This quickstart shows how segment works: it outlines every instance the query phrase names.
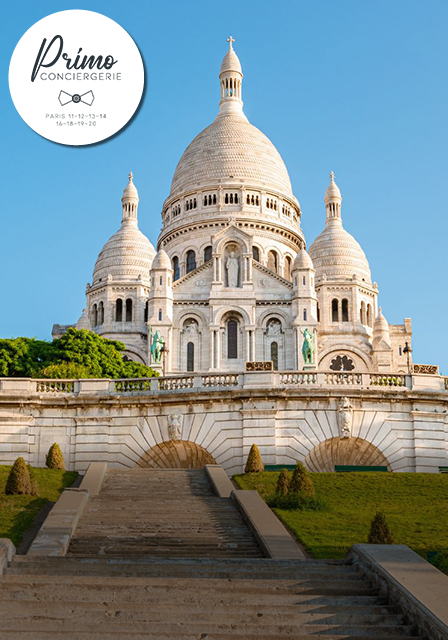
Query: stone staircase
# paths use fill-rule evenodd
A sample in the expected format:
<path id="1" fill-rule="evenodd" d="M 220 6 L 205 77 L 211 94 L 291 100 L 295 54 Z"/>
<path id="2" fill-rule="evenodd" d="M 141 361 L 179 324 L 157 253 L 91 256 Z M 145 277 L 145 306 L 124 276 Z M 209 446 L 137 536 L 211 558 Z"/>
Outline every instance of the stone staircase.
<path id="1" fill-rule="evenodd" d="M 114 469 L 108 470 L 100 493 L 88 501 L 68 550 L 68 556 L 109 556 L 128 557 L 132 556 L 191 557 L 262 557 L 262 553 L 239 512 L 230 499 L 216 497 L 204 470 L 168 469 L 137 469 L 128 470 Z"/>
<path id="2" fill-rule="evenodd" d="M 66 557 L 14 556 L 0 579 L 0 639 L 17 640 L 154 640 L 171 638 L 175 640 L 277 640 L 286 638 L 341 640 L 407 639 L 419 637 L 398 608 L 389 604 L 355 567 L 343 561 L 301 560 L 277 560 L 264 558 L 239 513 L 228 499 L 214 497 L 204 472 L 181 470 L 137 470 L 108 472 L 101 493 L 88 502 Z"/>

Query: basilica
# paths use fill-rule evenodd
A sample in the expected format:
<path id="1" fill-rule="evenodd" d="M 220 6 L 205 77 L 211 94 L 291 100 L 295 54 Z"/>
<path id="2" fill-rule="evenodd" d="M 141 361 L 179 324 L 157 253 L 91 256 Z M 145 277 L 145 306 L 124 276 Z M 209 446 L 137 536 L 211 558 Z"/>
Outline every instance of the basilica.
<path id="1" fill-rule="evenodd" d="M 75 327 L 92 330 L 102 336 L 126 343 L 125 358 L 148 364 L 165 375 L 192 372 L 239 372 L 251 366 L 282 371 L 386 372 L 408 373 L 410 368 L 411 320 L 406 318 L 403 325 L 389 325 L 379 305 L 379 291 L 362 248 L 343 225 L 341 192 L 331 172 L 322 210 L 323 232 L 309 245 L 301 228 L 301 207 L 292 190 L 289 174 L 279 152 L 265 135 L 249 122 L 243 110 L 242 91 L 243 71 L 230 36 L 228 49 L 219 72 L 220 110 L 212 123 L 196 136 L 180 158 L 171 183 L 171 190 L 162 207 L 162 228 L 156 249 L 138 227 L 139 196 L 132 172 L 122 195 L 122 219 L 120 229 L 106 242 L 95 264 L 92 281 L 86 287 L 86 308 Z M 53 325 L 53 338 L 65 331 L 67 326 Z M 155 351 L 156 340 L 162 347 Z"/>

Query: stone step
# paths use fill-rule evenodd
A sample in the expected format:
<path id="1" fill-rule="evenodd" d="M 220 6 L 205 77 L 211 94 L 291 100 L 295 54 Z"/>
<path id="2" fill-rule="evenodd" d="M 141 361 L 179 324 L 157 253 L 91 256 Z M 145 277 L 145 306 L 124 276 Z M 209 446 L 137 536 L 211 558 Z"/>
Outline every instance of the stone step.
<path id="1" fill-rule="evenodd" d="M 162 631 L 150 632 L 126 634 L 126 640 L 228 640 L 230 636 L 235 640 L 251 640 L 255 637 L 259 640 L 284 640 L 285 634 L 259 633 L 255 635 L 245 633 L 244 630 L 234 630 L 232 634 L 210 633 L 187 633 L 183 630 L 166 632 Z M 123 640 L 123 631 L 111 632 L 105 632 L 99 629 L 95 631 L 85 632 L 71 631 L 68 636 L 66 630 L 61 631 L 43 632 L 34 630 L 8 631 L 7 640 L 89 640 L 93 637 L 99 640 Z M 308 635 L 300 635 L 300 640 L 316 640 L 320 637 L 324 640 L 344 640 L 348 637 L 352 640 L 379 640 L 377 635 L 348 636 L 344 633 L 340 635 L 336 632 L 324 636 Z M 428 640 L 420 636 L 388 635 L 387 640 Z"/>

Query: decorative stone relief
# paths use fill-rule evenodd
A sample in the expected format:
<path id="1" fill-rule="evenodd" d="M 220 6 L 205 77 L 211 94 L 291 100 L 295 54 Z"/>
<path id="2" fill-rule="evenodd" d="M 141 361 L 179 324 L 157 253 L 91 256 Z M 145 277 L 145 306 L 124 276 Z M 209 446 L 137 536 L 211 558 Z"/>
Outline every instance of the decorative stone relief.
<path id="1" fill-rule="evenodd" d="M 270 320 L 267 326 L 266 335 L 269 336 L 277 336 L 281 334 L 282 326 L 280 321 L 276 320 Z"/>
<path id="2" fill-rule="evenodd" d="M 198 287 L 203 287 L 207 286 L 207 282 L 208 281 L 199 279 L 195 281 L 195 285 Z"/>
<path id="3" fill-rule="evenodd" d="M 353 408 L 348 398 L 344 396 L 340 401 L 338 411 L 338 420 L 339 434 L 342 439 L 349 438 L 351 437 L 353 418 Z"/>
<path id="4" fill-rule="evenodd" d="M 232 251 L 227 259 L 226 264 L 228 283 L 228 288 L 236 288 L 238 285 L 239 263 L 238 259 L 235 257 L 235 253 Z"/>
<path id="5" fill-rule="evenodd" d="M 177 441 L 182 439 L 182 420 L 183 416 L 180 414 L 172 414 L 168 419 L 168 433 L 170 440 Z"/>

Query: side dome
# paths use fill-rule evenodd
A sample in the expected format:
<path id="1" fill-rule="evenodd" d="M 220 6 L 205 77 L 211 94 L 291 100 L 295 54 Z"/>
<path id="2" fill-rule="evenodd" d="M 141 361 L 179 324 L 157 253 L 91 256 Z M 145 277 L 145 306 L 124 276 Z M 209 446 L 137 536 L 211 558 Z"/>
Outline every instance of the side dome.
<path id="1" fill-rule="evenodd" d="M 179 195 L 187 190 L 208 186 L 214 187 L 221 182 L 240 182 L 273 190 L 293 198 L 290 179 L 285 165 L 278 151 L 269 139 L 258 129 L 247 121 L 245 117 L 237 113 L 219 116 L 192 141 L 183 154 L 177 166 L 172 180 L 170 196 Z"/>
<path id="2" fill-rule="evenodd" d="M 318 236 L 309 249 L 309 253 L 316 271 L 316 279 L 320 281 L 324 275 L 331 279 L 352 279 L 354 275 L 371 285 L 371 273 L 367 258 L 359 243 L 340 225 L 327 225 L 322 233 Z"/>
<path id="3" fill-rule="evenodd" d="M 292 271 L 303 269 L 313 270 L 314 266 L 309 254 L 303 247 L 298 253 L 294 261 Z"/>
<path id="4" fill-rule="evenodd" d="M 114 280 L 136 280 L 140 277 L 144 280 L 149 281 L 149 274 L 156 251 L 154 247 L 146 236 L 136 227 L 128 225 L 124 225 L 107 241 L 100 253 L 95 264 L 93 275 L 93 285 L 106 280 L 108 275 L 112 276 Z"/>
<path id="5" fill-rule="evenodd" d="M 152 264 L 152 269 L 172 269 L 171 261 L 167 253 L 162 249 L 156 254 L 156 255 Z"/>

